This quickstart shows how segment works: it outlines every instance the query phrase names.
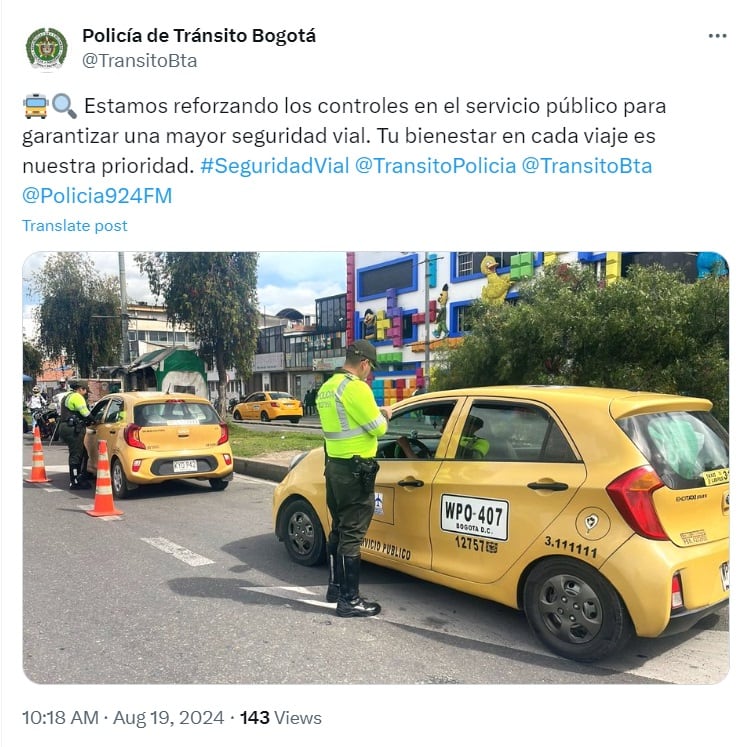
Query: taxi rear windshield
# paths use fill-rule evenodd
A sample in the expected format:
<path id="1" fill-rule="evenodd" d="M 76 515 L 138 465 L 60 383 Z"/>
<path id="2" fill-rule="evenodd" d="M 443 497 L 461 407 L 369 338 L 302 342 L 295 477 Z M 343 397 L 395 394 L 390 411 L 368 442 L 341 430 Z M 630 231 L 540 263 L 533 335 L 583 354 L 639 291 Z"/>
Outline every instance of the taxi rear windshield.
<path id="1" fill-rule="evenodd" d="M 134 409 L 134 421 L 136 425 L 143 427 L 158 425 L 205 424 L 216 424 L 221 422 L 219 416 L 210 404 L 198 402 L 163 402 L 138 405 Z"/>
<path id="2" fill-rule="evenodd" d="M 618 423 L 655 470 L 664 484 L 673 489 L 684 489 L 728 481 L 729 459 L 729 434 L 712 414 L 705 412 L 692 412 L 668 412 L 644 414 L 621 419 Z"/>

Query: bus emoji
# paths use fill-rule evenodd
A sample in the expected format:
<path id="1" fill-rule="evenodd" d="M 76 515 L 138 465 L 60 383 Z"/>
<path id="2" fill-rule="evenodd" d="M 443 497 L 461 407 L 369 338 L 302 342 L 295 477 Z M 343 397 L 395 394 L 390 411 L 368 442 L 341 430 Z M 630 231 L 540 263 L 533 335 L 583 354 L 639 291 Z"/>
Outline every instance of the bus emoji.
<path id="1" fill-rule="evenodd" d="M 47 107 L 49 102 L 45 96 L 36 93 L 28 96 L 24 99 L 25 113 L 26 118 L 29 119 L 32 117 L 40 117 L 45 120 L 47 113 Z"/>

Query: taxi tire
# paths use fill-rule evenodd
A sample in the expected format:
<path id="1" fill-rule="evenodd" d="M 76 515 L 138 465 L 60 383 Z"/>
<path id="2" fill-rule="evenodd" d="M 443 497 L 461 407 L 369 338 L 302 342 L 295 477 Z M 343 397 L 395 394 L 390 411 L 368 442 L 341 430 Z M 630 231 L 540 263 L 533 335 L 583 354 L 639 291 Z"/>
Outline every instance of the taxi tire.
<path id="1" fill-rule="evenodd" d="M 541 561 L 530 571 L 523 588 L 523 605 L 527 620 L 533 632 L 542 643 L 560 656 L 584 663 L 592 663 L 613 655 L 624 646 L 633 634 L 633 626 L 626 608 L 613 586 L 596 570 L 574 559 L 552 558 Z M 569 616 L 582 620 L 574 629 L 573 637 L 580 636 L 580 642 L 570 642 L 570 637 L 565 632 Z M 587 626 L 587 617 L 592 626 Z"/>
<path id="2" fill-rule="evenodd" d="M 260 417 L 261 421 L 266 423 L 270 421 L 270 417 L 269 416 L 265 411 L 261 411 Z"/>
<path id="3" fill-rule="evenodd" d="M 228 481 L 220 478 L 209 478 L 209 485 L 213 491 L 222 491 L 226 489 L 228 485 Z"/>
<path id="4" fill-rule="evenodd" d="M 242 421 L 242 417 L 241 412 L 237 409 L 236 408 L 233 412 L 233 419 L 236 421 Z"/>
<path id="5" fill-rule="evenodd" d="M 321 524 L 312 506 L 305 500 L 297 497 L 286 504 L 280 516 L 280 526 L 285 547 L 292 560 L 296 563 L 305 566 L 313 566 L 322 564 L 326 558 L 326 537 Z"/>
<path id="6" fill-rule="evenodd" d="M 128 498 L 132 493 L 128 486 L 123 466 L 118 458 L 114 457 L 111 462 L 110 469 L 110 475 L 112 492 L 114 501 L 120 500 Z"/>

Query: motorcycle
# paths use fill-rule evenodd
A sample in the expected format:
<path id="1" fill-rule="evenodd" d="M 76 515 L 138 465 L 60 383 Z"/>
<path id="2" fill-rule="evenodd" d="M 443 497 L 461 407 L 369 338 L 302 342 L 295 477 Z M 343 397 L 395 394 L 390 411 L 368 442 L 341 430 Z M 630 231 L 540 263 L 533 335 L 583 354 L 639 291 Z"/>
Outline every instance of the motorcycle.
<path id="1" fill-rule="evenodd" d="M 59 417 L 58 412 L 53 408 L 46 407 L 42 408 L 36 408 L 31 411 L 32 426 L 38 426 L 41 439 L 51 438 L 56 434 Z"/>

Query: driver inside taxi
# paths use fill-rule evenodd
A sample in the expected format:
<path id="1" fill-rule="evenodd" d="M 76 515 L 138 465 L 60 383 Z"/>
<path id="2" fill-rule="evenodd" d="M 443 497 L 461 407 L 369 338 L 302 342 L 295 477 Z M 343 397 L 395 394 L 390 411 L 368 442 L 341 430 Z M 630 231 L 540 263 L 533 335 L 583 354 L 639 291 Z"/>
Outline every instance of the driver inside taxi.
<path id="1" fill-rule="evenodd" d="M 464 432 L 459 443 L 458 458 L 465 459 L 483 459 L 488 453 L 490 444 L 486 439 L 475 435 L 484 425 L 484 420 L 474 415 L 469 415 Z M 406 436 L 400 436 L 396 442 L 403 454 L 404 459 L 423 459 L 430 458 L 430 454 L 420 450 L 418 454 L 412 447 L 413 440 Z M 450 416 L 443 416 L 435 428 L 442 434 Z"/>

